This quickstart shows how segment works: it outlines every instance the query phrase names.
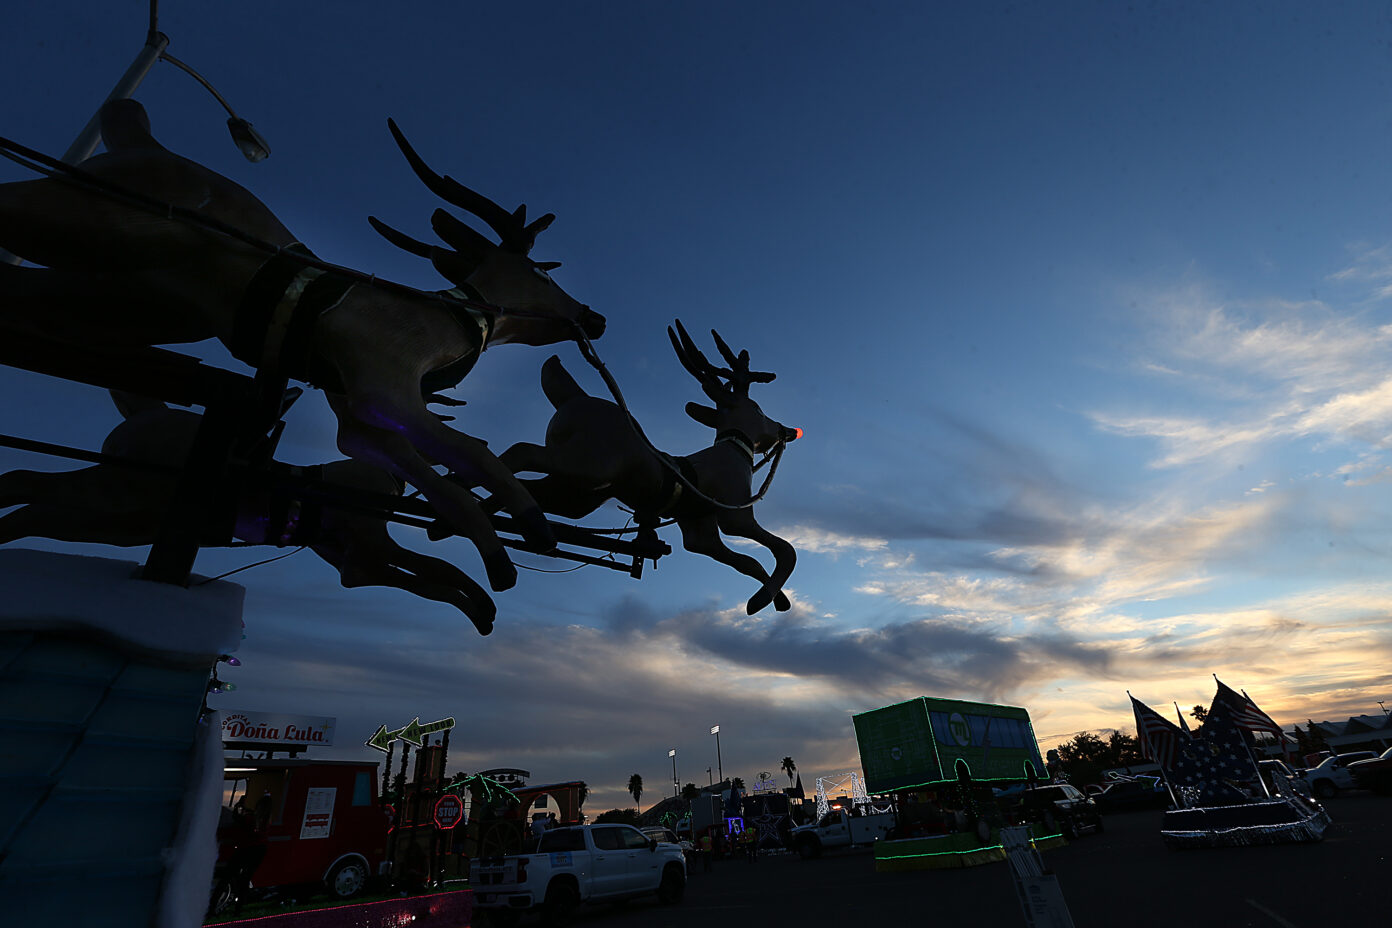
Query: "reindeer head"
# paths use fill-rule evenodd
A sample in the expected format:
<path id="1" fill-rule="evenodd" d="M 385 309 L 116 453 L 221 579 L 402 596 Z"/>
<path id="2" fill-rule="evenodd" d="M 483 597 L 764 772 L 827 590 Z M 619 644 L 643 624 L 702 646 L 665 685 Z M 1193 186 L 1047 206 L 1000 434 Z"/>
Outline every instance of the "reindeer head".
<path id="1" fill-rule="evenodd" d="M 685 408 L 688 415 L 700 423 L 716 430 L 719 437 L 729 437 L 744 443 L 755 453 L 763 453 L 801 436 L 801 429 L 787 427 L 766 416 L 757 403 L 748 396 L 749 384 L 772 382 L 776 375 L 770 372 L 751 371 L 749 353 L 744 349 L 736 356 L 714 329 L 711 334 L 729 368 L 718 368 L 707 360 L 678 320 L 667 332 L 682 366 L 697 379 L 706 395 L 715 403 L 714 408 L 690 402 Z"/>
<path id="2" fill-rule="evenodd" d="M 498 245 L 445 210 L 437 209 L 432 216 L 432 228 L 450 247 L 433 246 L 414 239 L 369 216 L 371 225 L 397 247 L 429 259 L 442 275 L 471 296 L 511 311 L 495 320 L 490 341 L 538 345 L 551 344 L 574 336 L 573 326 L 578 324 L 589 339 L 601 337 L 606 319 L 570 296 L 553 281 L 547 272 L 559 266 L 558 262 L 535 262 L 528 256 L 538 234 L 546 229 L 556 217 L 548 213 L 528 224 L 525 204 L 510 212 L 450 177 L 435 174 L 415 152 L 393 120 L 388 119 L 389 130 L 417 176 L 437 195 L 484 221 L 500 237 Z"/>

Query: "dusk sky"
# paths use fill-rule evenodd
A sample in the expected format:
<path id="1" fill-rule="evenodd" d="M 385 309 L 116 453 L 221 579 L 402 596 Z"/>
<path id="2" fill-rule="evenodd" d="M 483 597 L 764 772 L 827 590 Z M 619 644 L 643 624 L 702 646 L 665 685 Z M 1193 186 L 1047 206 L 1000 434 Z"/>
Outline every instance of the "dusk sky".
<path id="1" fill-rule="evenodd" d="M 424 261 L 393 248 L 367 225 L 369 213 L 424 240 L 437 199 L 413 177 L 385 127 L 392 116 L 429 164 L 502 203 L 558 216 L 531 254 L 563 262 L 554 279 L 609 319 L 598 348 L 650 438 L 669 453 L 693 453 L 713 438 L 682 409 L 703 396 L 672 354 L 664 327 L 678 317 L 709 353 L 711 327 L 779 379 L 750 391 L 769 415 L 806 433 L 788 448 L 758 520 L 799 548 L 789 613 L 743 611 L 758 584 L 724 566 L 678 549 L 639 579 L 596 567 L 556 575 L 524 570 L 485 639 L 456 610 L 391 589 L 349 590 L 309 551 L 245 572 L 247 636 L 223 707 L 338 717 L 335 757 L 362 757 L 374 728 L 454 715 L 450 770 L 526 767 L 536 782 L 586 779 L 591 813 L 633 804 L 625 784 L 640 773 L 645 806 L 671 792 L 671 748 L 683 782 L 706 783 L 720 723 L 724 773 L 752 780 L 791 754 L 806 785 L 860 768 L 850 715 L 920 694 L 1026 706 L 1044 749 L 1082 730 L 1133 728 L 1126 690 L 1159 709 L 1209 702 L 1215 673 L 1285 724 L 1375 712 L 1392 692 L 1392 206 L 1392 18 L 1382 4 L 934 3 L 306 3 L 165 1 L 159 15 L 171 52 L 201 72 L 271 142 L 270 160 L 249 165 L 226 137 L 222 109 L 188 76 L 158 64 L 138 93 L 161 143 L 245 185 L 322 258 L 426 289 L 448 286 Z M 148 21 L 145 1 L 20 0 L 0 41 L 0 134 L 55 156 L 63 152 L 139 50 Z M 539 367 L 552 352 L 595 395 L 605 388 L 574 347 L 506 346 L 489 350 L 459 388 L 455 425 L 501 449 L 542 438 L 551 409 L 539 389 Z M 3 432 L 95 449 L 120 417 L 102 390 L 3 369 Z M 339 458 L 324 397 L 310 390 L 292 410 L 278 457 L 301 465 Z M 472 545 L 397 526 L 397 540 L 485 577 Z M 262 548 L 202 552 L 196 570 L 211 576 L 280 552 Z M 145 552 L 29 540 L 16 545 L 136 559 Z M 5 449 L 0 470 L 77 466 Z M 216 344 L 178 348 L 244 371 Z M 619 527 L 626 515 L 609 507 L 585 524 Z M 571 565 L 518 554 L 518 564 L 555 571 Z M 32 177 L 4 161 L 0 181 Z"/>

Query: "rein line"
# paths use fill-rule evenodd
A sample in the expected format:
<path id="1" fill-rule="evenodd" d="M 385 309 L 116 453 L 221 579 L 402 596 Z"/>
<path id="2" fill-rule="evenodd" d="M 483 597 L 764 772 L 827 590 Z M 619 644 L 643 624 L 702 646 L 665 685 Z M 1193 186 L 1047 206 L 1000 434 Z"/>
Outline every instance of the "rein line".
<path id="1" fill-rule="evenodd" d="M 705 494 L 688 479 L 675 464 L 671 457 L 655 447 L 647 437 L 630 411 L 616 381 L 596 352 L 592 343 L 579 324 L 575 322 L 576 341 L 582 355 L 599 374 L 609 389 L 616 403 L 625 414 L 633 432 L 666 469 L 671 473 L 684 489 L 708 504 L 723 510 L 735 510 L 748 509 L 763 498 L 770 488 L 787 442 L 780 439 L 775 445 L 751 471 L 756 472 L 766 463 L 772 462 L 769 472 L 758 492 L 745 502 L 737 504 L 725 503 L 714 499 Z"/>

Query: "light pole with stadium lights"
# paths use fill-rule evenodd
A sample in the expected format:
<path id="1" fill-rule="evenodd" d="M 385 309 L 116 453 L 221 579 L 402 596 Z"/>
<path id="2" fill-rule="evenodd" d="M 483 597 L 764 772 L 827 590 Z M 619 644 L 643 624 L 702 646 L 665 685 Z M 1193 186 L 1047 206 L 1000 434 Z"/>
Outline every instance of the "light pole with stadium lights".
<path id="1" fill-rule="evenodd" d="M 679 782 L 677 773 L 676 756 L 676 752 L 674 748 L 669 751 L 669 756 L 672 760 L 673 770 L 674 794 L 674 799 L 678 798 L 679 788 Z"/>
<path id="2" fill-rule="evenodd" d="M 723 766 L 720 753 L 720 740 L 719 738 L 720 728 L 719 724 L 711 727 L 710 731 L 711 735 L 715 736 L 717 745 L 717 769 L 721 778 L 724 783 L 723 772 Z"/>

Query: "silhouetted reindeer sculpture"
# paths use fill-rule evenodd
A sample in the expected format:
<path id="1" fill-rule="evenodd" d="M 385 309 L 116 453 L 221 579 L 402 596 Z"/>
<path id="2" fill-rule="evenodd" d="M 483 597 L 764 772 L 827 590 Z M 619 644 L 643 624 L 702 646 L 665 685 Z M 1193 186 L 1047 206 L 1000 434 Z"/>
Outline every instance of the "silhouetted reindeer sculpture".
<path id="1" fill-rule="evenodd" d="M 0 475 L 0 509 L 21 506 L 0 518 L 0 545 L 25 537 L 45 537 L 63 541 L 128 546 L 153 544 L 175 492 L 177 468 L 192 448 L 202 417 L 191 411 L 172 409 L 159 402 L 112 391 L 125 420 L 109 433 L 101 448 L 106 455 L 163 469 L 140 468 L 118 463 L 102 463 L 75 471 L 51 473 L 17 470 Z M 455 606 L 467 615 L 482 635 L 492 631 L 497 610 L 488 593 L 459 569 L 442 560 L 401 547 L 390 536 L 383 518 L 352 508 L 310 503 L 284 491 L 248 489 L 236 500 L 235 537 L 252 545 L 307 546 L 338 571 L 343 587 L 388 586 Z M 321 484 L 385 495 L 400 495 L 403 486 L 389 473 L 354 460 L 339 460 L 299 471 L 318 471 Z"/>
<path id="2" fill-rule="evenodd" d="M 546 512 L 573 519 L 583 518 L 611 498 L 633 509 L 640 526 L 649 527 L 666 517 L 677 521 L 686 550 L 706 555 L 764 584 L 746 605 L 751 616 L 772 602 L 779 611 L 791 607 L 782 587 L 794 569 L 797 554 L 791 544 L 761 527 L 755 519 L 751 498 L 755 456 L 799 437 L 801 432 L 770 419 L 748 395 L 749 384 L 771 382 L 775 374 L 750 370 L 747 350 L 735 355 L 715 331 L 711 333 L 729 368 L 717 368 L 704 357 L 679 322 L 667 332 L 682 366 L 697 380 L 714 407 L 687 403 L 686 414 L 717 432 L 713 446 L 677 459 L 650 448 L 633 418 L 615 403 L 586 394 L 554 355 L 542 366 L 542 389 L 556 410 L 547 427 L 544 446 L 518 442 L 499 457 L 515 473 L 536 472 L 547 476 L 521 481 Z M 773 552 L 776 566 L 770 575 L 755 558 L 730 550 L 721 539 L 721 533 L 755 540 Z"/>
<path id="3" fill-rule="evenodd" d="M 454 181 L 431 173 L 395 127 L 390 129 L 414 170 L 433 190 L 484 220 L 501 238 L 499 246 L 440 209 L 432 223 L 454 250 L 424 246 L 436 268 L 468 296 L 502 310 L 483 312 L 456 299 L 460 291 L 429 293 L 322 266 L 258 199 L 239 185 L 162 147 L 151 135 L 144 108 L 131 99 L 106 103 L 101 114 L 106 152 L 81 163 L 81 173 L 0 185 L 0 246 L 43 268 L 0 266 L 0 312 L 7 324 L 75 341 L 113 345 L 150 345 L 218 338 L 243 362 L 324 388 L 339 422 L 338 445 L 349 456 L 389 471 L 419 488 L 448 524 L 478 547 L 494 591 L 513 586 L 517 572 L 474 495 L 435 471 L 436 462 L 496 494 L 534 549 L 549 550 L 556 543 L 543 513 L 485 443 L 444 425 L 427 407 L 428 394 L 457 384 L 486 345 L 513 343 L 540 345 L 602 335 L 605 319 L 565 293 L 528 254 L 538 233 L 553 221 L 549 214 L 527 224 L 524 206 L 511 213 Z"/>

